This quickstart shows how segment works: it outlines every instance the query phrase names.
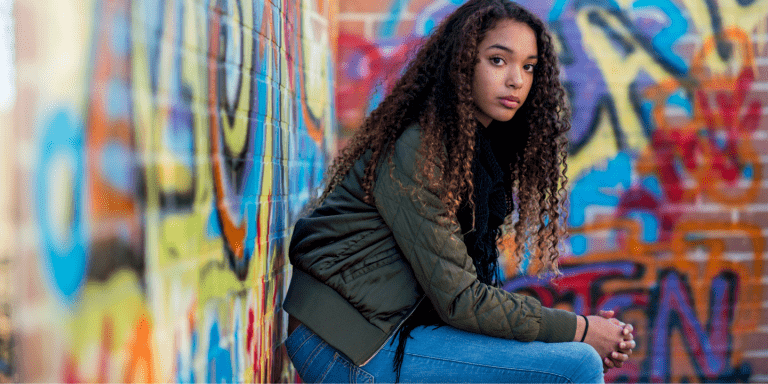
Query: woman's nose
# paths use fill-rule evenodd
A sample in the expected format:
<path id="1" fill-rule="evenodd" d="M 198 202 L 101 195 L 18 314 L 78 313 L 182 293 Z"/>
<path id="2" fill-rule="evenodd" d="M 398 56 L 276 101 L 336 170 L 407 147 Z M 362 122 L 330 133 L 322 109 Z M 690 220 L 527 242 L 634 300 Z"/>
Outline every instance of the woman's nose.
<path id="1" fill-rule="evenodd" d="M 514 68 L 510 70 L 510 71 L 507 78 L 507 86 L 514 88 L 518 88 L 522 86 L 522 74 L 521 70 L 517 68 Z"/>

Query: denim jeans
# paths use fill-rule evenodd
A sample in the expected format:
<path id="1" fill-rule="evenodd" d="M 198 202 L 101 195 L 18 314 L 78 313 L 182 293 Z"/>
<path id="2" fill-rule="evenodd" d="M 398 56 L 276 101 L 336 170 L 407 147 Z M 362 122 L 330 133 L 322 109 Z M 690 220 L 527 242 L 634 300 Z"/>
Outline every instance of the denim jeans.
<path id="1" fill-rule="evenodd" d="M 574 342 L 561 343 L 523 342 L 492 337 L 466 332 L 449 326 L 431 327 L 414 328 L 406 345 L 399 382 L 484 383 L 603 383 L 603 368 L 601 358 L 589 344 Z M 366 383 L 395 381 L 394 364 L 395 352 L 398 342 L 393 336 L 368 363 L 361 367 L 356 366 L 344 355 L 329 345 L 305 326 L 301 324 L 285 341 L 288 354 L 303 381 L 309 383 Z"/>

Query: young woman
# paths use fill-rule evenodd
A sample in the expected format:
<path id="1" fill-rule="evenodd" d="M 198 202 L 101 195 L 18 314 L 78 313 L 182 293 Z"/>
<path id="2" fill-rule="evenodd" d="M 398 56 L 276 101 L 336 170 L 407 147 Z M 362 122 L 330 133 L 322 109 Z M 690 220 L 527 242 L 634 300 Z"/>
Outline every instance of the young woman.
<path id="1" fill-rule="evenodd" d="M 621 365 L 635 348 L 631 327 L 604 312 L 597 316 L 580 316 L 568 311 L 543 307 L 535 298 L 501 290 L 497 244 L 502 226 L 515 233 L 517 262 L 530 253 L 543 272 L 557 272 L 564 200 L 568 115 L 551 38 L 542 22 L 528 11 L 507 0 L 470 0 L 446 18 L 424 43 L 391 93 L 370 115 L 330 169 L 331 177 L 317 209 L 296 223 L 288 257 L 295 268 L 283 307 L 290 315 L 286 351 L 304 382 L 602 382 L 604 370 Z"/>

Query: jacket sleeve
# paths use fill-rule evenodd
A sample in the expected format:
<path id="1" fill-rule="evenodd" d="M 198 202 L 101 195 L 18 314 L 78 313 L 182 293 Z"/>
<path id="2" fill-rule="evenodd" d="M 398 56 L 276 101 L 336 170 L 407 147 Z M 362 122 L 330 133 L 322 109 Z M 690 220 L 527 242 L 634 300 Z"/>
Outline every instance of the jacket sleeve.
<path id="1" fill-rule="evenodd" d="M 412 127 L 405 131 L 397 141 L 393 155 L 393 169 L 386 158 L 381 161 L 374 189 L 376 207 L 391 230 L 399 247 L 410 264 L 419 283 L 443 320 L 448 324 L 462 330 L 497 337 L 527 341 L 565 342 L 573 340 L 576 327 L 576 315 L 571 312 L 543 307 L 537 299 L 528 296 L 509 292 L 480 282 L 471 258 L 468 254 L 455 215 L 450 216 L 434 190 L 417 186 L 414 175 L 425 160 L 418 153 L 421 129 Z"/>

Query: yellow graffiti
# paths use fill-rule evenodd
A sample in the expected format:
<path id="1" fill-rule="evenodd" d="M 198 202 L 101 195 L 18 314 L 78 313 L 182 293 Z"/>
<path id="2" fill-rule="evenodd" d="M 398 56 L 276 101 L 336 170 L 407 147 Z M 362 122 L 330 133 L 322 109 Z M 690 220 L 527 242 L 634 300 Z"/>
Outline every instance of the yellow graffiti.
<path id="1" fill-rule="evenodd" d="M 657 83 L 670 78 L 670 74 L 656 62 L 619 20 L 610 12 L 600 7 L 584 7 L 576 16 L 576 22 L 583 37 L 585 51 L 589 52 L 603 75 L 608 89 L 617 111 L 616 116 L 623 131 L 623 137 L 626 141 L 626 150 L 639 151 L 647 146 L 647 138 L 642 129 L 643 124 L 631 103 L 630 85 L 642 70 Z M 601 110 L 595 138 L 585 145 L 579 153 L 570 157 L 568 163 L 570 175 L 577 176 L 583 171 L 614 157 L 618 152 L 615 134 L 609 120 L 609 111 Z M 588 21 L 590 12 L 598 13 L 627 42 L 635 48 L 624 56 L 611 46 L 611 38 L 605 30 Z"/>
<path id="2" fill-rule="evenodd" d="M 252 84 L 251 77 L 255 70 L 252 62 L 253 38 L 255 31 L 249 26 L 253 26 L 253 3 L 249 1 L 228 1 L 228 13 L 221 18 L 222 23 L 230 28 L 226 38 L 234 41 L 219 42 L 218 60 L 220 61 L 218 74 L 220 91 L 225 88 L 224 94 L 220 94 L 219 110 L 217 112 L 222 129 L 221 129 L 228 152 L 234 156 L 242 154 L 246 147 L 249 129 L 251 125 L 249 113 L 251 105 Z M 238 79 L 235 90 L 230 90 L 230 84 L 235 84 L 227 76 L 232 76 Z M 243 62 L 230 62 L 229 57 Z M 216 136 L 220 132 L 211 132 Z M 235 52 L 227 52 L 231 48 Z M 221 77 L 222 72 L 227 75 Z"/>
<path id="3" fill-rule="evenodd" d="M 576 15 L 576 21 L 583 39 L 584 48 L 601 70 L 612 99 L 616 103 L 617 117 L 624 134 L 627 150 L 639 152 L 648 146 L 646 135 L 642 130 L 643 123 L 630 102 L 629 86 L 641 70 L 658 84 L 678 81 L 656 62 L 612 13 L 600 7 L 582 7 Z M 601 111 L 594 139 L 587 143 L 580 152 L 569 158 L 569 171 L 572 176 L 577 176 L 582 172 L 615 156 L 618 151 L 615 135 L 610 123 L 607 119 L 607 111 Z M 734 28 L 750 31 L 757 26 L 762 26 L 768 13 L 768 2 L 756 1 L 748 6 L 738 5 L 735 0 L 717 1 L 726 38 Z M 695 24 L 695 29 L 703 41 L 713 41 L 716 36 L 712 28 L 710 12 L 704 0 L 685 0 L 681 1 L 691 16 L 687 18 Z M 611 39 L 602 28 L 594 25 L 588 20 L 591 12 L 598 14 L 628 43 L 635 47 L 624 57 L 611 45 Z M 706 58 L 706 68 L 718 72 L 723 72 L 744 67 L 748 64 L 731 59 L 724 63 L 718 54 L 709 54 Z M 620 0 L 620 5 L 625 9 L 631 8 L 633 0 Z M 716 82 L 717 78 L 709 81 Z"/>
<path id="4" fill-rule="evenodd" d="M 757 26 L 761 24 L 765 24 L 765 18 L 768 13 L 768 2 L 758 0 L 753 2 L 749 5 L 742 5 L 736 0 L 718 0 L 717 5 L 720 11 L 719 16 L 724 30 L 730 29 L 735 27 L 747 31 L 751 31 Z M 693 29 L 697 31 L 703 41 L 705 41 L 715 36 L 715 32 L 712 28 L 711 17 L 711 13 L 706 4 L 706 0 L 681 0 L 689 14 L 688 18 L 694 25 Z M 713 63 L 710 64 L 714 67 Z"/>

